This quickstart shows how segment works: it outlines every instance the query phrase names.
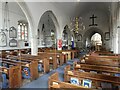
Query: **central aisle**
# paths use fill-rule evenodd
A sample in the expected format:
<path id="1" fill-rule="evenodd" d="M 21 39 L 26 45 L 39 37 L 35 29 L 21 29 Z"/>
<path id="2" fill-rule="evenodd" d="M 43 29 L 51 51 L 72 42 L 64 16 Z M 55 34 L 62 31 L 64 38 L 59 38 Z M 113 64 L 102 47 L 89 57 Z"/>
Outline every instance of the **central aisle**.
<path id="1" fill-rule="evenodd" d="M 50 72 L 39 77 L 38 79 L 31 82 L 21 87 L 22 88 L 48 88 L 48 77 L 54 73 L 54 72 L 58 72 L 59 73 L 59 77 L 60 81 L 63 81 L 64 80 L 63 75 L 64 77 L 64 67 L 67 65 L 71 65 L 74 63 L 72 62 L 79 59 L 72 59 L 74 60 L 70 60 L 67 62 L 68 63 L 61 66 L 55 70 L 50 71 Z"/>

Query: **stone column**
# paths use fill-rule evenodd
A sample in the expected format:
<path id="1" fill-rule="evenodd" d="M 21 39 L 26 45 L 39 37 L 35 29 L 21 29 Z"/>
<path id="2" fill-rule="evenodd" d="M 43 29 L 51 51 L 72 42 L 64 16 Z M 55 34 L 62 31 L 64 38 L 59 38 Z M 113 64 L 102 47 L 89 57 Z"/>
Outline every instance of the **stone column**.
<path id="1" fill-rule="evenodd" d="M 37 55 L 38 53 L 38 42 L 37 44 L 38 40 L 37 42 L 37 36 L 33 36 L 31 39 L 31 55 Z"/>

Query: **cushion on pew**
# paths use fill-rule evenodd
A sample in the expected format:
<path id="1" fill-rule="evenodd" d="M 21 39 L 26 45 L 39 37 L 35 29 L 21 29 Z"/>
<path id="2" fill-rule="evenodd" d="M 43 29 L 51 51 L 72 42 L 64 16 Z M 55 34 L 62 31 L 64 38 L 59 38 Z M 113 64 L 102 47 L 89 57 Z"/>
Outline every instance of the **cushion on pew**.
<path id="1" fill-rule="evenodd" d="M 8 83 L 6 74 L 3 73 L 2 76 L 2 88 L 8 88 Z"/>
<path id="2" fill-rule="evenodd" d="M 43 71 L 43 69 L 42 64 L 38 64 L 38 70 L 39 72 Z"/>
<path id="3" fill-rule="evenodd" d="M 120 73 L 116 73 L 118 74 L 115 74 L 115 76 L 120 77 Z"/>
<path id="4" fill-rule="evenodd" d="M 30 79 L 30 72 L 29 68 L 23 68 L 22 75 L 23 78 L 26 79 Z"/>
<path id="5" fill-rule="evenodd" d="M 9 68 L 9 65 L 5 63 L 3 63 L 3 66 Z"/>

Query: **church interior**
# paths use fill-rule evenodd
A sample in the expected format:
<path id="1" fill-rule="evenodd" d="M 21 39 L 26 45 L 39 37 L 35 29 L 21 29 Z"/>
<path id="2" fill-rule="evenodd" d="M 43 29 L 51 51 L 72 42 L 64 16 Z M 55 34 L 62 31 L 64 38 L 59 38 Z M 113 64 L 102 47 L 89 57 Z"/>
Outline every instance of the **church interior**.
<path id="1" fill-rule="evenodd" d="M 95 2 L 94 0 L 85 1 L 83 0 L 44 0 L 33 0 L 0 0 L 0 89 L 7 89 L 11 88 L 24 89 L 37 88 L 42 89 L 44 88 L 52 90 L 55 89 L 60 89 L 64 90 L 68 89 L 91 90 L 120 90 L 120 19 L 120 10 L 119 8 L 120 4 L 119 0 L 99 0 Z"/>

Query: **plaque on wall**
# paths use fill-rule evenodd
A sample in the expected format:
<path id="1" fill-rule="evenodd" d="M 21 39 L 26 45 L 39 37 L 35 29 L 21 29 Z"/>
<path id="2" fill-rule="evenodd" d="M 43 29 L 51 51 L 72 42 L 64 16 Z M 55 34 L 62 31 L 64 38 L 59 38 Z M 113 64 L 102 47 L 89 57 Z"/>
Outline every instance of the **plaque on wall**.
<path id="1" fill-rule="evenodd" d="M 9 46 L 12 47 L 17 47 L 17 40 L 13 39 L 12 38 L 9 42 Z"/>
<path id="2" fill-rule="evenodd" d="M 7 46 L 7 39 L 6 35 L 2 30 L 0 33 L 0 47 L 4 47 Z"/>
<path id="3" fill-rule="evenodd" d="M 109 32 L 105 32 L 105 40 L 110 40 L 110 33 Z"/>
<path id="4" fill-rule="evenodd" d="M 17 32 L 16 28 L 12 26 L 11 28 L 10 26 L 9 37 L 12 38 L 17 38 Z"/>
<path id="5" fill-rule="evenodd" d="M 80 33 L 78 36 L 78 41 L 82 41 L 82 35 Z"/>

